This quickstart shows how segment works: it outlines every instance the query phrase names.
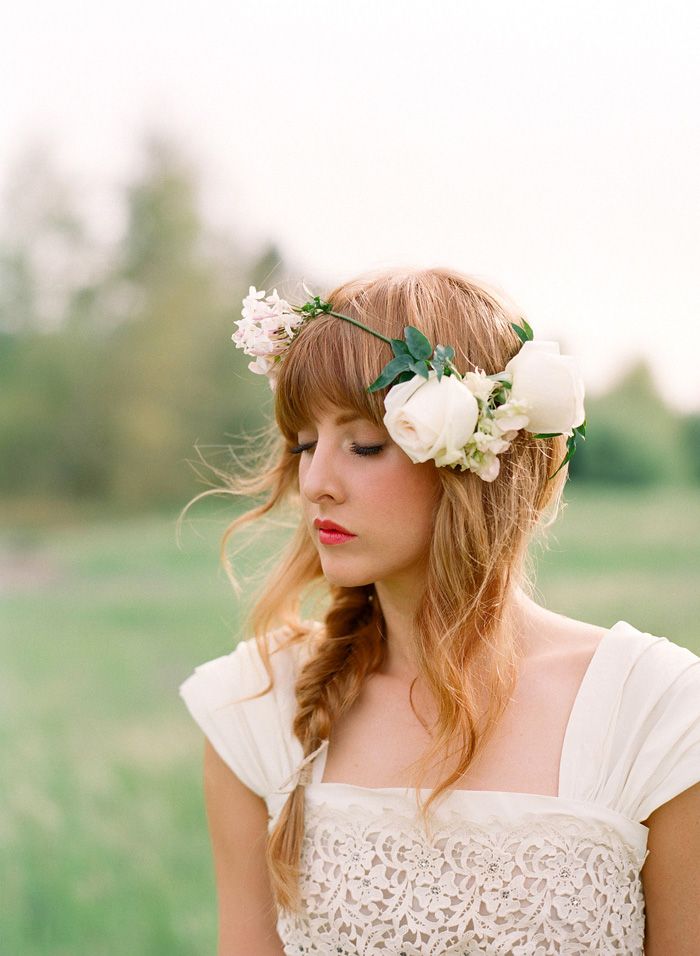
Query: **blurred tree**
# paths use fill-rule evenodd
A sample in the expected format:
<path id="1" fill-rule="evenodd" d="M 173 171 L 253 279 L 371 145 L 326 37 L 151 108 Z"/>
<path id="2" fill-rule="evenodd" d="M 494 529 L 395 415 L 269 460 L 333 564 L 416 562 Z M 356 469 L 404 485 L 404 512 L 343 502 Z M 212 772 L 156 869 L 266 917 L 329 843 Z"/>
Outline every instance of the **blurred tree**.
<path id="1" fill-rule="evenodd" d="M 580 445 L 571 463 L 571 475 L 574 479 L 615 484 L 647 485 L 657 482 L 682 482 L 688 479 L 687 462 L 683 452 L 680 417 L 666 406 L 656 390 L 651 373 L 646 363 L 640 362 L 630 369 L 613 389 L 601 397 L 587 400 L 587 440 Z"/>
<path id="2" fill-rule="evenodd" d="M 31 329 L 52 330 L 59 328 L 69 311 L 76 290 L 93 281 L 100 257 L 99 246 L 89 234 L 78 208 L 77 197 L 66 176 L 56 168 L 49 146 L 36 142 L 22 152 L 9 172 L 0 203 L 2 230 L 0 237 L 0 329 L 20 333 Z"/>
<path id="3" fill-rule="evenodd" d="M 56 498 L 69 494 L 105 494 L 104 470 L 96 445 L 100 433 L 94 429 L 94 403 L 89 402 L 91 373 L 95 366 L 95 345 L 90 336 L 73 334 L 67 323 L 77 302 L 87 294 L 98 273 L 102 250 L 89 235 L 67 178 L 56 169 L 47 146 L 35 145 L 24 151 L 9 177 L 0 208 L 0 327 L 1 335 L 0 369 L 0 490 L 22 496 L 41 495 Z"/>
<path id="4" fill-rule="evenodd" d="M 199 217 L 196 173 L 167 140 L 154 135 L 146 143 L 146 160 L 142 176 L 127 190 L 128 223 L 115 268 L 108 281 L 115 288 L 130 289 L 131 311 L 126 320 L 114 326 L 108 340 L 108 353 L 103 385 L 109 395 L 115 446 L 111 455 L 111 492 L 115 499 L 133 506 L 161 501 L 178 502 L 196 490 L 194 473 L 185 461 L 195 459 L 194 445 L 221 445 L 244 430 L 256 429 L 262 422 L 269 400 L 246 370 L 248 360 L 230 343 L 234 319 L 240 317 L 240 301 L 249 283 L 276 258 L 279 267 L 279 253 L 273 248 L 264 251 L 257 263 L 221 262 L 211 255 L 211 240 Z M 228 273 L 248 274 L 247 284 L 229 281 Z"/>
<path id="5" fill-rule="evenodd" d="M 684 416 L 681 423 L 682 431 L 683 444 L 691 477 L 694 482 L 700 482 L 700 414 L 694 414 L 692 415 Z"/>
<path id="6" fill-rule="evenodd" d="M 3 200 L 0 237 L 0 492 L 5 496 L 74 497 L 116 503 L 130 509 L 164 504 L 177 507 L 202 487 L 189 463 L 198 461 L 198 451 L 221 467 L 231 466 L 227 445 L 258 428 L 272 413 L 272 395 L 264 380 L 247 373 L 248 358 L 229 341 L 249 284 L 298 300 L 303 290 L 287 288 L 289 273 L 279 249 L 272 245 L 252 254 L 247 243 L 216 235 L 201 221 L 197 179 L 192 166 L 166 137 L 153 135 L 146 139 L 142 169 L 122 194 L 126 209 L 124 234 L 116 246 L 103 246 L 91 236 L 69 184 L 54 168 L 47 152 L 34 149 L 19 163 Z M 571 476 L 581 481 L 640 484 L 700 479 L 700 415 L 681 418 L 662 403 L 645 364 L 638 364 L 606 395 L 587 401 L 588 436 L 571 463 Z"/>
<path id="7" fill-rule="evenodd" d="M 21 203 L 10 189 L 0 240 L 0 486 L 3 495 L 96 498 L 132 508 L 166 502 L 179 504 L 199 489 L 187 459 L 195 459 L 194 443 L 222 445 L 243 431 L 258 427 L 271 397 L 246 370 L 247 359 L 229 342 L 247 285 L 281 266 L 279 251 L 269 246 L 251 265 L 231 240 L 213 236 L 202 226 L 198 209 L 196 176 L 174 147 L 161 137 L 148 138 L 143 172 L 126 189 L 127 221 L 124 237 L 115 249 L 92 251 L 82 260 L 87 233 L 46 156 L 35 156 L 24 164 L 16 184 L 25 199 Z M 37 253 L 45 234 L 64 236 L 60 290 L 48 262 Z M 54 312 L 43 312 L 41 302 L 50 300 L 55 292 Z"/>
<path id="8" fill-rule="evenodd" d="M 103 498 L 108 490 L 109 464 L 105 455 L 105 438 L 109 428 L 109 419 L 106 397 L 101 388 L 98 350 L 90 339 L 63 331 L 48 332 L 29 331 L 21 335 L 3 334 L 0 343 L 0 491 L 22 497 L 41 495 L 52 500 L 66 497 Z"/>

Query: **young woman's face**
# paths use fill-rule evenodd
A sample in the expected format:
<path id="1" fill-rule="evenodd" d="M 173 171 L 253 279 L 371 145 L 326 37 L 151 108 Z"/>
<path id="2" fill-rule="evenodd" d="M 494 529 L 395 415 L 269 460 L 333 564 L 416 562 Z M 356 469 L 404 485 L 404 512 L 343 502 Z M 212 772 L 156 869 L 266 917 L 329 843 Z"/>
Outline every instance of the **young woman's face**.
<path id="1" fill-rule="evenodd" d="M 299 484 L 305 520 L 319 553 L 324 575 L 331 584 L 348 587 L 380 582 L 401 587 L 418 584 L 425 568 L 432 530 L 432 514 L 438 498 L 440 483 L 434 461 L 414 464 L 384 429 L 341 408 L 334 407 L 298 434 Z M 351 537 L 326 534 L 315 525 L 322 520 L 331 521 L 350 532 Z"/>

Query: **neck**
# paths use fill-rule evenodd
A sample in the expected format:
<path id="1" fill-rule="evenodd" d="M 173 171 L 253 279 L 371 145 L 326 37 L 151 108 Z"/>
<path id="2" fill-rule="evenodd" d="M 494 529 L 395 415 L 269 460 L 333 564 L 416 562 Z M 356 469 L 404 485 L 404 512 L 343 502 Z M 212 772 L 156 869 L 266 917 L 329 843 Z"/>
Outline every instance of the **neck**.
<path id="1" fill-rule="evenodd" d="M 375 584 L 376 596 L 384 618 L 387 652 L 380 674 L 410 683 L 419 674 L 414 652 L 415 636 L 414 619 L 422 589 L 415 581 L 399 583 L 382 581 Z M 533 626 L 541 609 L 516 585 L 509 593 L 503 617 L 504 626 L 516 631 L 523 653 L 527 654 Z"/>
<path id="2" fill-rule="evenodd" d="M 387 647 L 385 659 L 381 671 L 384 675 L 411 681 L 417 672 L 413 650 L 415 636 L 414 619 L 421 591 L 415 583 L 382 581 L 375 583 L 376 599 L 380 606 L 384 620 L 384 630 Z"/>

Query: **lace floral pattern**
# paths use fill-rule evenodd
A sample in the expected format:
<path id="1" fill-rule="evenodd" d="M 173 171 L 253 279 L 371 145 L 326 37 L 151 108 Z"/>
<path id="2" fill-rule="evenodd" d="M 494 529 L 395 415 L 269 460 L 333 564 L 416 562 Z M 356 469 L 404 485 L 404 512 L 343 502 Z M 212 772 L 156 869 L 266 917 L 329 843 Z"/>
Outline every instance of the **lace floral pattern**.
<path id="1" fill-rule="evenodd" d="M 454 811 L 440 814 L 427 835 L 413 816 L 390 810 L 368 813 L 367 807 L 334 807 L 307 803 L 301 886 L 305 910 L 298 916 L 280 915 L 278 928 L 287 956 L 373 956 L 380 953 L 395 956 L 464 956 L 483 953 L 492 956 L 613 956 L 643 956 L 644 919 L 643 893 L 639 873 L 644 860 L 609 824 L 564 814 L 549 817 L 538 814 L 511 824 L 495 819 L 486 825 L 467 822 Z"/>

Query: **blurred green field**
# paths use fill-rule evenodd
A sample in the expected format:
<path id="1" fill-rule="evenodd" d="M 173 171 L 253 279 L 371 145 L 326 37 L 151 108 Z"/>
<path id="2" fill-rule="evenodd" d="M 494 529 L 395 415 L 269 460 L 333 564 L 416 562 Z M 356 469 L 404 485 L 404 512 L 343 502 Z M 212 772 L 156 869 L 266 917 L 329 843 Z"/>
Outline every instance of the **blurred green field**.
<path id="1" fill-rule="evenodd" d="M 0 769 L 4 795 L 0 817 L 3 895 L 0 920 L 0 949 L 9 956 L 192 956 L 215 952 L 216 923 L 215 894 L 201 788 L 202 737 L 178 695 L 178 686 L 198 663 L 230 651 L 237 633 L 238 604 L 218 561 L 218 538 L 230 514 L 230 505 L 195 506 L 184 525 L 181 549 L 176 545 L 175 516 L 159 515 L 32 531 L 7 525 L 0 535 L 0 607 L 2 662 L 0 670 Z M 568 492 L 569 505 L 549 534 L 548 550 L 536 549 L 540 601 L 554 610 L 608 626 L 621 619 L 699 651 L 700 491 L 656 489 L 652 491 Z M 241 557 L 242 571 L 256 563 L 258 551 Z"/>

